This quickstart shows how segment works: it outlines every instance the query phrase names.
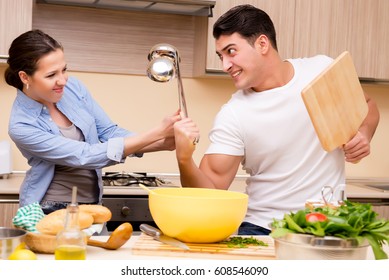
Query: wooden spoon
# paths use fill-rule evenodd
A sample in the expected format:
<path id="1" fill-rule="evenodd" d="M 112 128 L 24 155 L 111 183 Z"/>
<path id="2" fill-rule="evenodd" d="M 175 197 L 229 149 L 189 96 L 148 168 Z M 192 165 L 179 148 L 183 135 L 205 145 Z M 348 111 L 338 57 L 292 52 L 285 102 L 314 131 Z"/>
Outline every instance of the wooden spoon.
<path id="1" fill-rule="evenodd" d="M 89 238 L 87 244 L 91 246 L 99 247 L 111 250 L 115 250 L 119 248 L 127 242 L 130 238 L 132 234 L 133 230 L 132 226 L 130 223 L 126 222 L 117 227 L 112 233 L 108 240 L 106 242 L 90 239 Z"/>

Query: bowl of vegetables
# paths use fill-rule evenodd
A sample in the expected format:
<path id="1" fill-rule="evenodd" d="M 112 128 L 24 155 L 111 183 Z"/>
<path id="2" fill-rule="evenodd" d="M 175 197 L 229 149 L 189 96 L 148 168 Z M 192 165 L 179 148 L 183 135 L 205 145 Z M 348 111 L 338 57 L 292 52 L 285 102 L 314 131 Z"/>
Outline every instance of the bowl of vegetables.
<path id="1" fill-rule="evenodd" d="M 382 246 L 385 243 L 389 244 L 389 221 L 382 219 L 378 219 L 377 213 L 373 210 L 370 204 L 355 203 L 346 200 L 343 204 L 338 207 L 321 206 L 316 208 L 308 208 L 286 214 L 283 219 L 277 220 L 275 218 L 271 224 L 272 231 L 270 235 L 274 238 L 276 258 L 281 259 L 341 259 L 345 260 L 362 259 L 366 259 L 368 246 L 371 246 L 376 259 L 388 259 L 387 254 L 383 251 Z"/>

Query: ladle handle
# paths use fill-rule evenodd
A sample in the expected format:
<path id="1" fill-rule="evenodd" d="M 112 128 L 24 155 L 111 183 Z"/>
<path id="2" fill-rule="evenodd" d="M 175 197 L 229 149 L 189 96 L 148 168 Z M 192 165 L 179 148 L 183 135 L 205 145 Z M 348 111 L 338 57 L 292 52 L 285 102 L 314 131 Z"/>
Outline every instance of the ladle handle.
<path id="1" fill-rule="evenodd" d="M 183 88 L 182 81 L 179 67 L 178 56 L 176 60 L 176 68 L 178 83 L 179 101 L 179 107 L 184 117 L 188 117 L 186 102 Z"/>

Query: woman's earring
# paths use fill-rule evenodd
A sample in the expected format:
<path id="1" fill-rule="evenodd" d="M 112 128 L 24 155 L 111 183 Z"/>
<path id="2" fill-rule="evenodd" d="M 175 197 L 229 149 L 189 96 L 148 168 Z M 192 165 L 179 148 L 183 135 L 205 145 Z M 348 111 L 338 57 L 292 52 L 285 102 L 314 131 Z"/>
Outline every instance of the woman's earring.
<path id="1" fill-rule="evenodd" d="M 29 87 L 29 84 L 26 84 L 26 88 L 28 91 Z"/>

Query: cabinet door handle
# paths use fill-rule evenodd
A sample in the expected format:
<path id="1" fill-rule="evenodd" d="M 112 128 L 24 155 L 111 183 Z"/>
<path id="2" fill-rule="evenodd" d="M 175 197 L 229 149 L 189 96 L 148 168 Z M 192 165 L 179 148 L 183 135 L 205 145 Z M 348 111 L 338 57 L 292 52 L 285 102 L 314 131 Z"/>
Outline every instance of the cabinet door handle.
<path id="1" fill-rule="evenodd" d="M 0 204 L 7 203 L 19 203 L 19 200 L 17 199 L 0 199 Z"/>

